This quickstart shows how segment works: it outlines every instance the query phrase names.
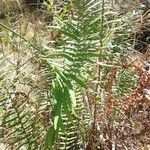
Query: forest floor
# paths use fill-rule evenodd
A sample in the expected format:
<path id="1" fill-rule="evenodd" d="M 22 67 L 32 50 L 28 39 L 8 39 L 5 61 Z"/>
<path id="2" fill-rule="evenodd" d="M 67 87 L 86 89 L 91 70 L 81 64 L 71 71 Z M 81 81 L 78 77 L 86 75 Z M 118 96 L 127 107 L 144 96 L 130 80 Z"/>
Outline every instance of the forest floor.
<path id="1" fill-rule="evenodd" d="M 123 104 L 125 106 L 121 106 L 120 109 L 124 110 L 124 117 L 130 116 L 131 121 L 127 122 L 122 122 L 123 129 L 118 125 L 115 126 L 119 128 L 114 130 L 119 133 L 124 132 L 124 139 L 128 142 L 133 141 L 129 145 L 135 144 L 134 143 L 139 144 L 139 150 L 150 150 L 150 66 L 149 62 L 150 62 L 149 54 L 145 53 L 143 54 L 138 52 L 134 58 L 126 65 L 132 67 L 135 71 L 137 75 L 138 81 L 137 87 L 126 97 L 127 103 Z M 13 0 L 6 4 L 4 0 L 0 5 L 0 22 L 6 25 L 15 32 L 19 33 L 29 41 L 39 41 L 44 48 L 50 49 L 55 47 L 55 43 L 51 42 L 57 39 L 60 35 L 49 27 L 51 23 L 52 16 L 47 13 L 38 11 L 40 10 L 33 7 L 29 7 L 20 2 L 16 0 L 16 1 Z M 43 79 L 38 71 L 34 72 L 34 69 L 39 67 L 29 63 L 26 67 L 26 72 L 30 71 L 35 73 L 35 76 L 32 78 L 37 78 L 35 83 L 39 89 L 43 89 Z M 28 59 L 27 57 L 32 58 L 32 54 L 24 47 L 19 49 L 24 52 L 20 55 L 25 61 L 21 63 L 25 63 Z M 13 63 L 17 64 L 16 57 L 18 56 L 15 54 L 10 59 Z M 5 34 L 2 27 L 0 27 L 0 39 Z M 7 48 L 9 47 L 7 41 L 3 43 Z M 99 117 L 100 120 L 103 121 L 102 114 Z M 36 98 L 35 93 L 32 94 L 33 98 Z M 120 105 L 115 103 L 111 105 Z M 3 150 L 3 149 L 0 144 L 0 149 Z M 106 112 L 104 113 L 108 114 L 111 112 Z M 128 149 L 125 146 L 124 149 Z M 35 89 L 34 93 L 37 90 Z M 27 58 L 23 58 L 24 56 Z M 0 67 L 2 67 L 1 65 L 0 63 Z M 127 130 L 124 128 L 128 128 Z"/>

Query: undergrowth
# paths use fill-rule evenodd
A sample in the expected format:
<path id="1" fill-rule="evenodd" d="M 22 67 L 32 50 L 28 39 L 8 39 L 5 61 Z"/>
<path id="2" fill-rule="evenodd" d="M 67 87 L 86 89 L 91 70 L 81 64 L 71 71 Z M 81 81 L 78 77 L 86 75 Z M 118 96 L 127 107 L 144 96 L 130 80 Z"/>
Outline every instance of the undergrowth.
<path id="1" fill-rule="evenodd" d="M 19 150 L 23 149 L 34 150 L 46 150 L 51 149 L 76 150 L 80 149 L 91 150 L 139 149 L 149 149 L 150 129 L 149 125 L 150 96 L 149 92 L 150 84 L 150 77 L 149 72 L 146 68 L 148 62 L 138 53 L 133 50 L 135 44 L 130 41 L 135 41 L 133 34 L 134 18 L 134 10 L 138 9 L 139 3 L 130 3 L 130 7 L 121 8 L 121 1 L 87 0 L 49 1 L 32 5 L 25 3 L 25 1 L 11 1 L 2 1 L 0 8 L 4 6 L 4 10 L 0 12 L 0 88 L 0 149 L 6 149 Z"/>

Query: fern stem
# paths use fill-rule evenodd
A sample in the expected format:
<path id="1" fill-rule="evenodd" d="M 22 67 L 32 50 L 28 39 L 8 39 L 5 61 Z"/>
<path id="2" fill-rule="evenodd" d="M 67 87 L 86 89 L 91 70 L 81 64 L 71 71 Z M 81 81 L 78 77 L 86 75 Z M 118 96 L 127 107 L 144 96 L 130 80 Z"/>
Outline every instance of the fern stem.
<path id="1" fill-rule="evenodd" d="M 94 117 L 93 128 L 95 128 L 96 119 L 97 105 L 97 101 L 96 103 L 97 99 L 96 97 L 98 96 L 99 88 L 98 90 L 100 80 L 101 78 L 101 67 L 102 66 L 98 65 L 98 70 L 97 77 L 98 75 L 97 81 L 98 81 L 96 85 L 95 90 L 96 94 L 95 95 L 94 110 Z M 102 3 L 102 10 L 101 14 L 102 12 L 101 16 L 102 20 L 101 18 L 101 31 L 100 46 L 99 55 L 98 62 L 102 61 L 102 57 L 101 56 L 103 52 L 102 51 L 103 43 L 102 39 L 103 41 L 103 36 L 104 26 L 103 28 L 104 20 L 104 8 L 105 0 L 103 0 Z"/>

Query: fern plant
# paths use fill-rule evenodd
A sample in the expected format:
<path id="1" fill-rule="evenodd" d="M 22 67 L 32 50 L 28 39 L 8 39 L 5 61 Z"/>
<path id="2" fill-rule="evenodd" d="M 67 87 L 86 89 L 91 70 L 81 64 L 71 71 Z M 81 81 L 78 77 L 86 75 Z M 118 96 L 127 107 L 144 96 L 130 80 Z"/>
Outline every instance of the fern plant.
<path id="1" fill-rule="evenodd" d="M 119 32 L 124 24 L 122 19 L 115 20 L 116 14 L 112 12 L 108 2 L 106 3 L 108 7 L 106 13 L 104 9 L 104 1 L 96 0 L 70 0 L 69 7 L 65 8 L 67 14 L 64 12 L 57 18 L 58 26 L 56 26 L 56 32 L 59 36 L 55 38 L 53 42 L 55 46 L 48 49 L 42 46 L 39 41 L 35 39 L 30 41 L 20 34 L 7 26 L 1 23 L 0 24 L 5 34 L 1 39 L 1 47 L 0 64 L 3 71 L 1 75 L 1 91 L 0 110 L 2 110 L 2 118 L 0 115 L 1 125 L 0 131 L 1 140 L 8 148 L 17 149 L 41 150 L 56 149 L 78 149 L 99 148 L 100 143 L 94 147 L 93 130 L 95 134 L 95 138 L 99 136 L 99 132 L 95 133 L 97 124 L 96 123 L 96 116 L 102 109 L 102 104 L 105 103 L 102 99 L 101 93 L 104 88 L 103 86 L 106 79 L 106 75 L 109 71 L 109 67 L 116 65 L 116 59 L 121 56 L 118 49 L 118 44 L 122 42 L 122 36 L 119 36 Z M 119 38 L 113 38 L 116 32 Z M 54 27 L 48 26 L 51 30 Z M 2 66 L 3 62 L 7 65 Z"/>
<path id="2" fill-rule="evenodd" d="M 72 6 L 73 12 L 67 21 L 65 19 L 62 25 L 58 31 L 61 35 L 65 41 L 62 40 L 58 41 L 60 46 L 58 48 L 58 54 L 60 58 L 64 64 L 63 66 L 62 66 L 64 70 L 63 78 L 63 83 L 67 81 L 66 85 L 73 90 L 74 90 L 74 88 L 78 88 L 80 89 L 79 85 L 85 88 L 84 83 L 80 81 L 83 80 L 85 84 L 87 80 L 91 77 L 93 69 L 90 67 L 88 70 L 88 66 L 93 65 L 96 60 L 98 56 L 98 49 L 100 44 L 99 39 L 101 30 L 98 30 L 101 20 L 100 12 L 99 8 L 100 2 L 96 1 L 85 1 L 81 0 L 79 4 L 79 1 L 72 1 Z M 65 134 L 70 133 L 70 129 L 72 131 L 74 127 L 70 121 L 70 116 L 72 119 L 72 123 L 73 122 L 80 122 L 77 117 L 73 118 L 72 117 L 73 116 L 68 115 L 67 108 L 65 107 L 63 103 L 63 110 L 61 111 L 65 112 L 66 116 L 65 118 L 60 116 L 60 122 L 62 122 L 61 127 L 61 131 L 58 130 L 58 137 L 61 139 L 59 140 L 61 143 L 59 149 L 67 149 L 71 148 L 73 149 L 78 147 L 76 146 L 82 147 L 80 140 L 77 142 L 80 132 L 72 134 L 71 137 L 65 136 Z M 62 96 L 59 96 L 61 92 L 60 91 L 57 95 L 58 98 L 55 98 L 61 101 L 65 101 L 66 97 L 64 97 L 65 99 L 63 100 L 63 95 L 67 95 L 67 91 L 66 90 L 66 94 L 64 92 Z M 82 111 L 81 109 L 78 114 L 79 114 L 78 118 L 82 117 L 81 113 Z M 60 104 L 58 103 L 55 109 L 55 111 L 57 107 L 61 108 Z M 79 130 L 78 124 L 76 123 L 76 130 Z M 49 136 L 53 135 L 51 134 L 53 133 L 49 132 L 48 137 L 51 139 Z M 66 125 L 70 127 L 64 128 L 62 127 Z M 73 139 L 70 144 L 70 139 Z M 67 76 L 67 79 L 65 79 L 65 76 Z M 87 71 L 89 72 L 87 75 Z M 73 85 L 72 89 L 71 85 Z M 67 105 L 69 104 L 67 101 Z M 48 142 L 46 143 L 50 143 L 50 141 Z M 76 104 L 76 99 L 75 102 Z"/>

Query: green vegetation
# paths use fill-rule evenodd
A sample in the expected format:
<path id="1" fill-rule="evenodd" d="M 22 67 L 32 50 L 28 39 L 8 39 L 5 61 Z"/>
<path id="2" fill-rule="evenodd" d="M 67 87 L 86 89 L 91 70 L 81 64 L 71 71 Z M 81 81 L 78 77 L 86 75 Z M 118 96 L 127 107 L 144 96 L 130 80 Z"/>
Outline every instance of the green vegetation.
<path id="1" fill-rule="evenodd" d="M 144 149 L 149 150 L 149 137 L 150 133 L 149 122 L 150 96 L 148 92 L 144 94 L 144 91 L 149 91 L 150 85 L 150 76 L 148 70 L 143 68 L 148 64 L 148 41 L 146 41 L 146 53 L 144 48 L 144 52 L 140 53 L 134 50 L 137 44 L 135 39 L 141 40 L 137 36 L 136 22 L 143 12 L 139 1 L 134 2 L 107 0 L 79 0 L 55 1 L 51 0 L 43 1 L 8 0 L 6 1 L 2 0 L 0 7 L 0 150 L 57 150 L 91 150 Z M 146 27 L 148 28 L 147 22 L 149 13 L 147 10 L 141 24 L 144 25 L 146 19 Z M 143 7 L 147 9 L 147 3 L 144 3 Z"/>

